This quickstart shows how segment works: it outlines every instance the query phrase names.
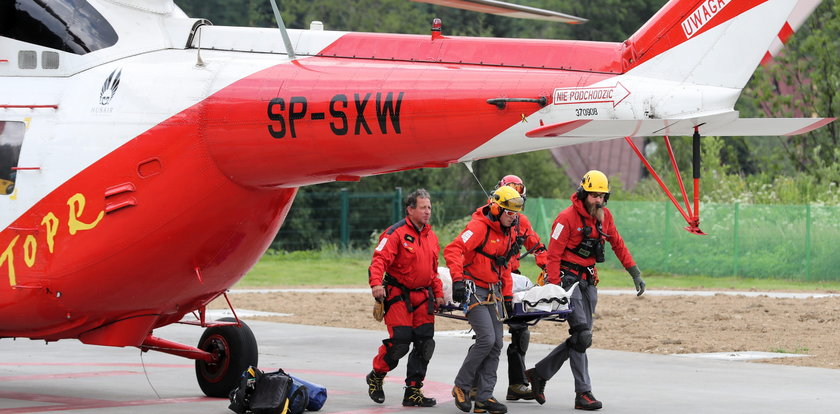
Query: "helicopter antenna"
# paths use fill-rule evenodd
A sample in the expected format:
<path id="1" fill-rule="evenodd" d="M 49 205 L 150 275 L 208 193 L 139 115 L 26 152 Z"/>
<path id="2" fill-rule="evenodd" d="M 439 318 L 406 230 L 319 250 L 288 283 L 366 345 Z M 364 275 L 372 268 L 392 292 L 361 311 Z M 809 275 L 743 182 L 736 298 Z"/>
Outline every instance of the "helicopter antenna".
<path id="1" fill-rule="evenodd" d="M 198 40 L 197 47 L 197 57 L 196 66 L 200 67 L 204 67 L 205 66 L 205 62 L 203 60 L 200 55 L 201 49 L 201 28 L 204 26 L 200 26 L 196 29 L 197 31 Z"/>
<path id="2" fill-rule="evenodd" d="M 271 3 L 274 14 L 283 39 L 284 44 L 289 58 L 293 60 L 296 59 L 296 55 L 292 46 L 292 44 L 285 25 L 280 14 L 279 9 L 276 3 L 276 0 L 271 0 Z"/>

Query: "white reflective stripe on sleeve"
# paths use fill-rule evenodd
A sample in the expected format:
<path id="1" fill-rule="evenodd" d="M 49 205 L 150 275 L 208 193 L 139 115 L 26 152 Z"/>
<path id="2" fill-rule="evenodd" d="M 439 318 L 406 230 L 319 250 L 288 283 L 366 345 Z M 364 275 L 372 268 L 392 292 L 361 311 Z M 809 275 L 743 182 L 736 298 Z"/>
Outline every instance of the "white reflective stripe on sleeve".
<path id="1" fill-rule="evenodd" d="M 388 238 L 383 238 L 378 245 L 375 250 L 378 251 L 382 251 L 388 240 Z"/>
<path id="2" fill-rule="evenodd" d="M 557 223 L 552 233 L 551 237 L 556 240 L 558 239 L 564 228 L 564 225 L 560 223 Z"/>
<path id="3" fill-rule="evenodd" d="M 466 243 L 470 239 L 473 234 L 474 233 L 470 230 L 466 230 L 461 236 L 463 242 Z"/>

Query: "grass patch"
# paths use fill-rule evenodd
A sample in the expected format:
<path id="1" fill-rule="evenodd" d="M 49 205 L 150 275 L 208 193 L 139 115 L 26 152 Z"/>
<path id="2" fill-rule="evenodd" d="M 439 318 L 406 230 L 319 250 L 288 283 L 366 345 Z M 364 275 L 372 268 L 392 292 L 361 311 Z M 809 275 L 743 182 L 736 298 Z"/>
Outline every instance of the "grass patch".
<path id="1" fill-rule="evenodd" d="M 370 253 L 366 251 L 340 251 L 336 249 L 325 249 L 318 251 L 305 251 L 285 252 L 269 251 L 260 260 L 235 287 L 242 288 L 281 286 L 367 286 L 367 269 L 370 264 Z"/>
<path id="2" fill-rule="evenodd" d="M 287 252 L 269 251 L 261 259 L 235 287 L 246 288 L 284 286 L 367 286 L 368 275 L 367 271 L 372 254 L 368 249 L 344 250 L 332 246 L 316 251 L 303 251 Z M 840 292 L 840 282 L 805 282 L 780 279 L 669 275 L 643 274 L 648 289 L 693 289 L 757 291 L 814 291 L 830 293 Z M 626 271 L 602 267 L 599 268 L 600 288 L 615 289 L 633 289 L 632 280 Z M 539 274 L 539 270 L 530 257 L 523 260 L 521 272 L 535 280 Z M 441 257 L 440 264 L 445 264 Z"/>

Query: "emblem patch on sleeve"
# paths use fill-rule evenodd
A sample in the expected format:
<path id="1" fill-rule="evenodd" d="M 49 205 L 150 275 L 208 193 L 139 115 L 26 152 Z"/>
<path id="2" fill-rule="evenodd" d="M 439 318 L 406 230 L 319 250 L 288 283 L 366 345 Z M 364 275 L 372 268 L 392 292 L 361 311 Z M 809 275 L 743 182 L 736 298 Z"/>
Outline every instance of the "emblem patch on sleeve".
<path id="1" fill-rule="evenodd" d="M 461 237 L 463 242 L 465 243 L 470 239 L 473 234 L 474 233 L 470 230 L 466 230 L 466 231 L 462 233 Z"/>
<path id="2" fill-rule="evenodd" d="M 553 230 L 551 237 L 556 240 L 558 239 L 564 228 L 564 224 L 558 223 Z"/>
<path id="3" fill-rule="evenodd" d="M 388 238 L 386 237 L 381 240 L 379 244 L 376 248 L 375 250 L 378 251 L 382 251 L 382 250 L 387 243 L 388 242 Z"/>

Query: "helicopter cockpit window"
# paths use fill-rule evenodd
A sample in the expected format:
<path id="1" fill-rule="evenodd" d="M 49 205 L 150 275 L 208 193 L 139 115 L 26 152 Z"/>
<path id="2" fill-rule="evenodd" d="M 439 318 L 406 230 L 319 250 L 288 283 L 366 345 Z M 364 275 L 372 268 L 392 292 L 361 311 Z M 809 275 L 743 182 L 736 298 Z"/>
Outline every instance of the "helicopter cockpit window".
<path id="1" fill-rule="evenodd" d="M 13 169 L 19 165 L 18 164 L 25 128 L 24 122 L 14 122 L 0 121 L 0 196 L 12 194 L 13 193 L 16 180 L 16 170 Z"/>
<path id="2" fill-rule="evenodd" d="M 119 37 L 112 27 L 98 11 L 85 0 L 3 0 L 0 6 L 0 35 L 21 41 L 81 55 L 115 45 Z"/>

